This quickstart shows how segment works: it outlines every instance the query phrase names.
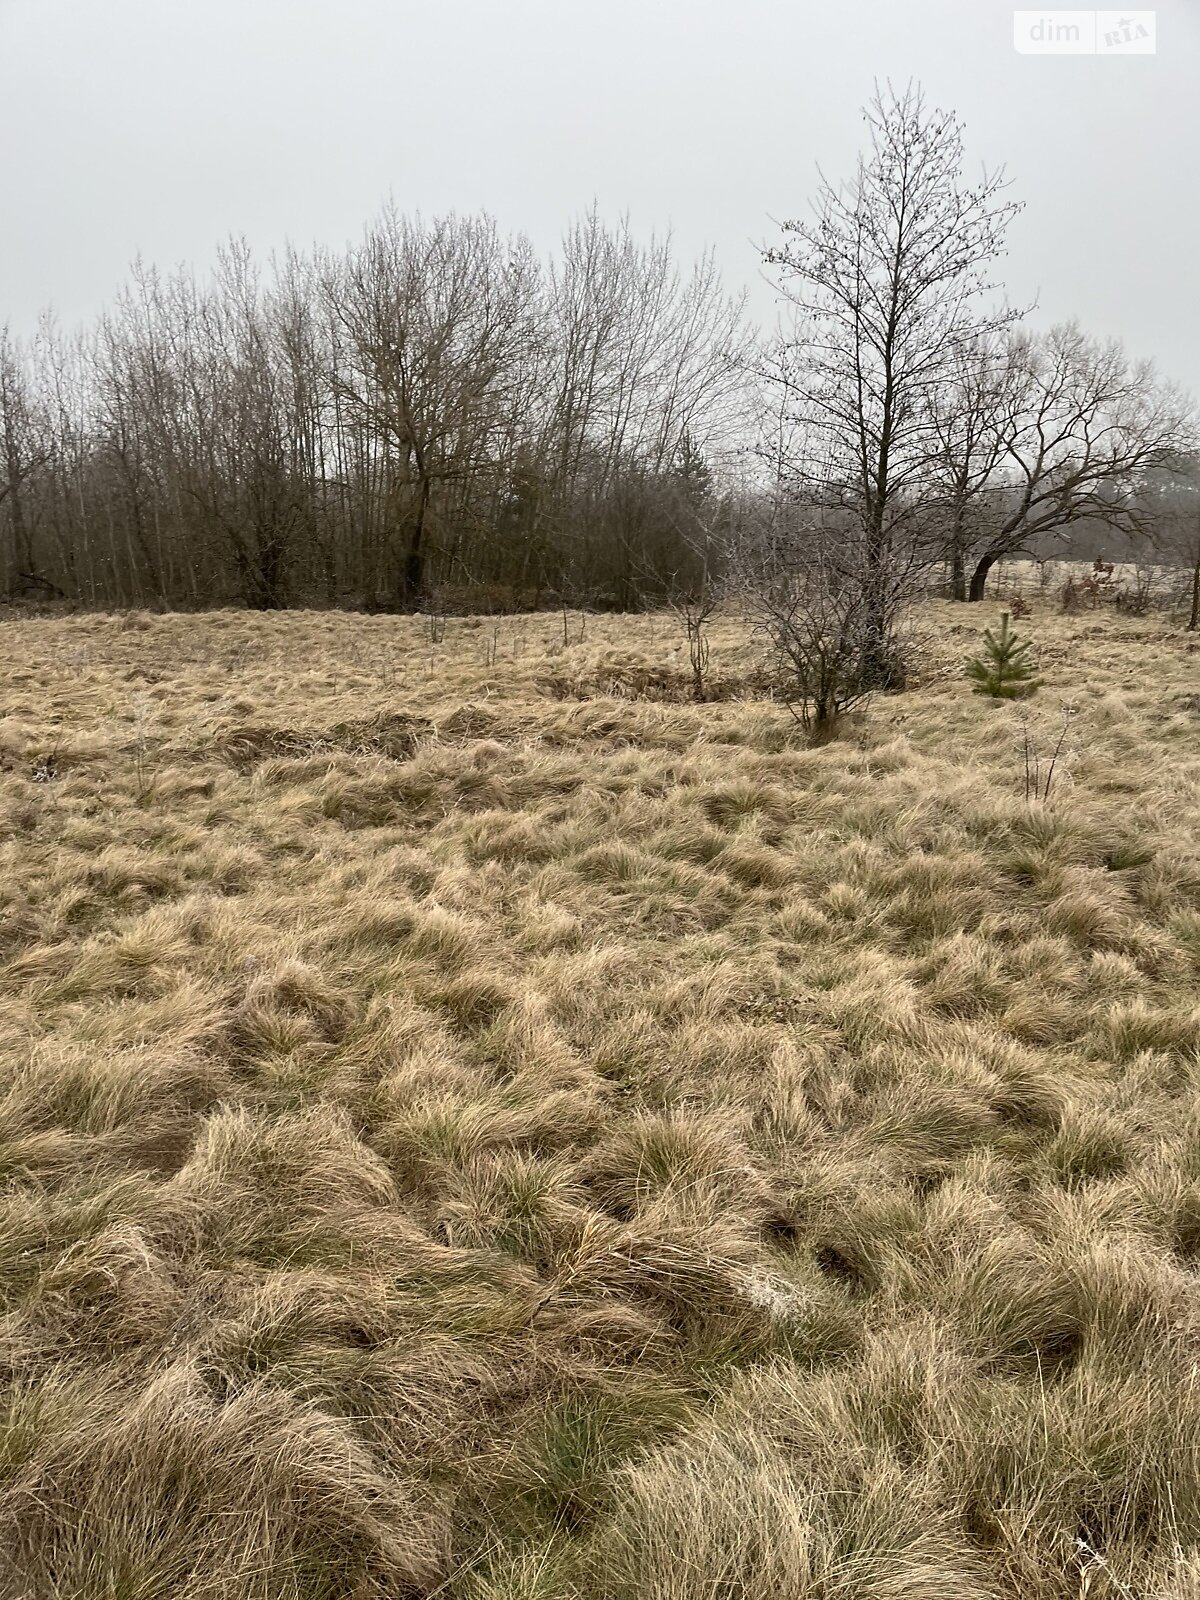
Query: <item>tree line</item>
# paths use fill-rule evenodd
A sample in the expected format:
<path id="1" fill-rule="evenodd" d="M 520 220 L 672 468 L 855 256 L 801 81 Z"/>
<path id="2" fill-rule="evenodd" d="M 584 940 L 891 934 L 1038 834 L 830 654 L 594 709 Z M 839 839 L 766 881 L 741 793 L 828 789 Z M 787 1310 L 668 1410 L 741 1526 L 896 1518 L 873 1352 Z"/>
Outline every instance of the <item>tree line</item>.
<path id="1" fill-rule="evenodd" d="M 981 599 L 994 563 L 1016 553 L 1043 553 L 1082 524 L 1149 541 L 1177 523 L 1197 440 L 1190 402 L 1144 363 L 1068 324 L 1038 335 L 994 280 L 1016 206 L 999 171 L 965 180 L 962 124 L 911 88 L 878 90 L 866 112 L 867 146 L 848 182 L 822 181 L 808 216 L 783 224 L 780 243 L 764 253 L 784 307 L 778 332 L 766 339 L 748 324 L 745 295 L 726 291 L 711 255 L 681 264 L 669 239 L 639 243 L 626 223 L 607 224 L 593 211 L 571 226 L 548 260 L 486 216 L 421 219 L 387 208 L 353 246 L 256 261 L 244 242 L 226 244 L 208 278 L 136 264 L 126 289 L 92 327 L 66 335 L 48 317 L 29 340 L 0 331 L 0 592 L 105 606 L 289 605 L 529 607 L 556 600 L 629 609 L 737 579 L 770 584 L 801 568 L 855 603 L 881 678 L 894 609 L 916 583 L 943 582 L 956 598 Z"/>
<path id="2" fill-rule="evenodd" d="M 0 512 L 5 592 L 72 596 L 90 605 L 243 603 L 264 609 L 300 602 L 412 608 L 436 586 L 502 591 L 529 605 L 547 593 L 571 593 L 631 608 L 645 591 L 663 593 L 693 558 L 672 531 L 684 505 L 711 494 L 714 468 L 730 451 L 740 398 L 744 299 L 725 294 L 710 256 L 683 270 L 668 240 L 639 244 L 624 223 L 608 227 L 593 213 L 568 230 L 556 259 L 543 263 L 521 236 L 504 236 L 488 217 L 408 218 L 388 209 L 346 253 L 289 254 L 260 268 L 244 243 L 225 246 L 210 281 L 137 265 L 130 285 L 94 328 L 66 338 L 48 321 L 32 341 L 0 340 Z"/>

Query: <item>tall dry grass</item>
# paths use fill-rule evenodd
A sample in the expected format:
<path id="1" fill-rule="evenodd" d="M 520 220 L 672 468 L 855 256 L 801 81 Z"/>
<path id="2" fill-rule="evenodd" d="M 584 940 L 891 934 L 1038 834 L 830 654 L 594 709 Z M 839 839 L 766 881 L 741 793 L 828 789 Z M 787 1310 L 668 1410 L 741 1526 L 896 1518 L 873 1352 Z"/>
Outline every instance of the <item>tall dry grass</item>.
<path id="1" fill-rule="evenodd" d="M 767 697 L 754 643 L 733 620 L 713 628 L 712 704 L 694 704 L 685 641 L 669 618 L 593 618 L 565 635 L 558 618 L 452 620 L 435 646 L 418 621 L 319 614 L 95 617 L 5 623 L 11 662 L 0 705 L 0 1053 L 0 1592 L 33 1600 L 762 1599 L 1179 1600 L 1200 1595 L 1200 655 L 1157 621 L 1032 614 L 1045 687 L 1029 709 L 1035 736 L 1075 704 L 1066 778 L 1048 806 L 1023 799 L 1018 707 L 979 703 L 958 669 L 976 634 L 964 611 L 933 605 L 917 686 L 874 703 L 820 749 Z"/>

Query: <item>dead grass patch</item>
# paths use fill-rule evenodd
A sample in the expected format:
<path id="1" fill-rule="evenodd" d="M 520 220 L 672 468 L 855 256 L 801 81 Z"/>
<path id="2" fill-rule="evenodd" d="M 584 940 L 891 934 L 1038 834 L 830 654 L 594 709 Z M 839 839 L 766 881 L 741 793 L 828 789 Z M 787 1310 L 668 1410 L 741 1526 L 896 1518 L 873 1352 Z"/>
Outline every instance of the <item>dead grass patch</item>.
<path id="1" fill-rule="evenodd" d="M 1049 693 L 1079 704 L 1070 780 L 1049 806 L 1025 802 L 1013 708 L 981 707 L 946 663 L 961 657 L 961 612 L 930 606 L 925 665 L 907 693 L 878 699 L 837 741 L 813 749 L 769 692 L 753 642 L 731 617 L 713 624 L 712 700 L 698 704 L 672 619 L 596 617 L 568 648 L 548 618 L 500 618 L 487 643 L 458 619 L 433 651 L 416 619 L 314 614 L 11 619 L 18 662 L 0 703 L 0 1542 L 21 1600 L 700 1600 L 704 1599 L 1136 1600 L 1190 1594 L 1200 1540 L 1197 1265 L 1200 1260 L 1200 1129 L 1191 1104 L 1200 1069 L 1200 750 L 1188 736 L 1194 657 L 1112 620 L 1033 613 Z"/>

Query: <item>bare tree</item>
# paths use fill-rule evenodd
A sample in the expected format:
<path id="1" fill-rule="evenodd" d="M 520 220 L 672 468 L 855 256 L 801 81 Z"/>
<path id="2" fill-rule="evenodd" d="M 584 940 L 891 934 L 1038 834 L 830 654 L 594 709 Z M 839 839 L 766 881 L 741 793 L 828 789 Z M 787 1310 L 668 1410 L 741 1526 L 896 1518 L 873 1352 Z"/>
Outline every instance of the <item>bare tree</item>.
<path id="1" fill-rule="evenodd" d="M 802 450 L 787 466 L 796 485 L 821 504 L 844 513 L 858 527 L 867 675 L 885 683 L 888 675 L 887 597 L 892 588 L 897 551 L 913 551 L 938 441 L 931 397 L 951 379 L 964 349 L 1010 325 L 1017 312 L 979 309 L 990 288 L 989 269 L 1002 252 L 1005 231 L 1018 206 L 1002 199 L 1003 174 L 985 172 L 975 184 L 964 181 L 962 127 L 955 115 L 928 107 L 920 90 L 911 86 L 902 93 L 878 90 L 866 113 L 871 147 L 848 184 L 839 188 L 822 178 L 812 219 L 784 223 L 784 243 L 766 254 L 797 317 L 786 364 L 770 363 L 769 376 L 789 392 Z"/>
<path id="2" fill-rule="evenodd" d="M 538 269 L 525 240 L 502 240 L 490 219 L 445 218 L 427 225 L 388 211 L 369 231 L 363 245 L 326 280 L 332 313 L 344 335 L 343 363 L 334 380 L 350 417 L 369 427 L 388 469 L 395 507 L 403 526 L 403 544 L 393 573 L 397 603 L 411 605 L 423 594 L 435 490 L 472 479 L 495 465 L 495 450 L 525 347 L 531 338 Z"/>
<path id="3" fill-rule="evenodd" d="M 744 414 L 745 378 L 741 359 L 745 296 L 726 296 L 711 256 L 703 256 L 688 275 L 679 269 L 670 237 L 638 244 L 625 221 L 607 228 L 594 210 L 568 230 L 548 276 L 546 326 L 551 402 L 545 416 L 544 458 L 548 467 L 542 515 L 570 551 L 570 566 L 590 573 L 593 589 L 607 576 L 621 604 L 635 604 L 640 591 L 668 588 L 672 562 L 681 552 L 663 511 L 673 503 L 672 490 L 679 463 L 689 452 L 709 458 L 721 455 Z M 655 541 L 670 545 L 664 560 L 656 560 Z"/>
<path id="4" fill-rule="evenodd" d="M 959 601 L 967 599 L 967 568 L 975 552 L 997 525 L 1001 469 L 1014 434 L 1022 391 L 1021 366 L 1010 359 L 1010 340 L 1001 335 L 976 333 L 955 351 L 942 383 L 929 395 L 930 423 L 933 438 L 927 486 L 921 488 L 927 502 L 926 525 L 933 549 L 947 561 L 951 597 Z"/>
<path id="5" fill-rule="evenodd" d="M 970 432 L 960 418 L 943 437 L 942 465 L 950 480 L 960 485 L 974 521 L 970 531 L 973 565 L 967 597 L 976 601 L 984 597 L 988 575 L 995 562 L 1089 519 L 1127 535 L 1146 538 L 1154 522 L 1140 490 L 1152 473 L 1174 461 L 1195 437 L 1195 421 L 1189 403 L 1176 390 L 1159 382 L 1150 363 L 1131 361 L 1116 341 L 1104 343 L 1089 339 L 1073 324 L 1057 326 L 1045 338 L 1011 338 L 1002 364 L 991 354 L 974 369 L 982 398 L 976 431 Z M 940 411 L 952 412 L 964 389 L 951 387 Z"/>
<path id="6" fill-rule="evenodd" d="M 0 510 L 8 523 L 8 586 L 48 583 L 39 571 L 33 543 L 33 521 L 35 513 L 29 493 L 34 476 L 50 458 L 52 447 L 49 422 L 33 381 L 33 352 L 13 340 L 6 325 L 0 328 Z"/>
<path id="7" fill-rule="evenodd" d="M 1171 569 L 1184 576 L 1182 595 L 1188 614 L 1186 629 L 1190 632 L 1200 631 L 1200 452 L 1188 451 L 1150 475 L 1142 494 L 1144 515 L 1151 521 L 1154 554 Z"/>

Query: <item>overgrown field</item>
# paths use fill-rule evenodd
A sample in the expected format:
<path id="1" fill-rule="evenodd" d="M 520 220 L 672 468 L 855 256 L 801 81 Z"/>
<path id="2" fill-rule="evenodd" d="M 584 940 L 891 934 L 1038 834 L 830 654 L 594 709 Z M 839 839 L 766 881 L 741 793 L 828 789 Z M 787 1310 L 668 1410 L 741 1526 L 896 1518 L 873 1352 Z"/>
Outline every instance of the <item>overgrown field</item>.
<path id="1" fill-rule="evenodd" d="M 1155 620 L 1031 615 L 1045 685 L 1026 711 L 1043 753 L 1071 702 L 1068 758 L 1047 804 L 1024 799 L 1019 706 L 972 697 L 960 663 L 997 609 L 936 607 L 917 684 L 876 699 L 832 743 L 810 748 L 787 710 L 763 696 L 754 643 L 733 620 L 714 630 L 714 704 L 691 704 L 680 632 L 671 617 L 567 619 L 450 620 L 439 644 L 420 620 L 306 613 L 8 620 L 1 711 L 0 1594 L 30 1600 L 770 1600 L 1063 1600 L 1200 1596 L 1200 662 L 1194 639 Z"/>

